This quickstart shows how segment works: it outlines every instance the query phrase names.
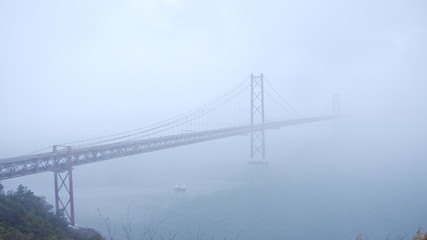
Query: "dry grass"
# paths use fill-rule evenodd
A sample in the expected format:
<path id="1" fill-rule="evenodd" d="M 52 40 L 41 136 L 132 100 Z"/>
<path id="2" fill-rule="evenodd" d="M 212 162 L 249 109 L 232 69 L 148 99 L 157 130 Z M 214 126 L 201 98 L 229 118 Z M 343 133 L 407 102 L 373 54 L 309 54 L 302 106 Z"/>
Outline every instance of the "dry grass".
<path id="1" fill-rule="evenodd" d="M 421 227 L 417 232 L 417 235 L 413 237 L 415 238 L 412 239 L 417 240 L 427 240 L 427 233 L 425 233 L 425 234 L 420 231 L 422 231 Z"/>
<path id="2" fill-rule="evenodd" d="M 413 240 L 427 240 L 427 233 L 422 233 L 422 229 L 420 228 L 417 232 L 417 233 L 413 238 Z M 363 240 L 363 239 L 362 235 L 360 235 L 355 239 L 358 240 Z M 396 238 L 399 240 L 403 240 L 406 238 L 404 237 L 402 238 Z M 385 240 L 389 240 L 388 238 Z"/>

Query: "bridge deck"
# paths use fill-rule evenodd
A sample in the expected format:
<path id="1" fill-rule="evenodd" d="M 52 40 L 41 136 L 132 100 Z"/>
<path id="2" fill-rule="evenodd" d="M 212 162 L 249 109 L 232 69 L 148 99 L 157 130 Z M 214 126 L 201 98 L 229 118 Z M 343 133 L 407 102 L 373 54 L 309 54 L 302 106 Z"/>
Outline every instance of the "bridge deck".
<path id="1" fill-rule="evenodd" d="M 334 117 L 319 117 L 315 118 L 309 118 L 271 122 L 262 124 L 223 128 L 211 130 L 173 135 L 140 140 L 126 141 L 115 143 L 85 147 L 72 148 L 71 158 L 73 166 L 86 164 L 111 159 L 117 158 L 175 147 L 201 142 L 249 133 L 255 131 L 265 130 L 307 123 L 332 119 Z M 18 177 L 48 171 L 61 171 L 67 168 L 69 156 L 65 148 L 56 152 L 44 153 L 0 159 L 0 180 Z"/>

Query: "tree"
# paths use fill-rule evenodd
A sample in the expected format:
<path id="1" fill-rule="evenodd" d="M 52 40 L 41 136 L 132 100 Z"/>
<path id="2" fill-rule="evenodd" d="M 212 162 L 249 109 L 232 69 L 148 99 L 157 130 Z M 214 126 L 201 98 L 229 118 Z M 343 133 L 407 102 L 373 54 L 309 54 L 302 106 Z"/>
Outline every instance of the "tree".
<path id="1" fill-rule="evenodd" d="M 11 239 L 17 240 L 60 239 L 102 239 L 101 235 L 93 231 L 89 234 L 85 231 L 76 230 L 68 227 L 68 223 L 62 212 L 56 213 L 53 212 L 53 206 L 47 203 L 43 197 L 36 196 L 32 191 L 21 185 L 14 191 L 9 191 L 6 195 L 3 191 L 3 185 L 0 184 L 0 239 L 6 240 Z"/>

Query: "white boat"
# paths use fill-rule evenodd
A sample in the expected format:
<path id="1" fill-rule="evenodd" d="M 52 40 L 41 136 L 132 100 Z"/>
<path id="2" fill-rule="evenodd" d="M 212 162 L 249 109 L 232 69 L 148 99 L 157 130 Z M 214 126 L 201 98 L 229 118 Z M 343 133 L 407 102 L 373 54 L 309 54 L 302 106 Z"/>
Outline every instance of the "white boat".
<path id="1" fill-rule="evenodd" d="M 180 185 L 176 184 L 175 189 L 175 191 L 186 191 L 186 189 L 185 184 Z"/>

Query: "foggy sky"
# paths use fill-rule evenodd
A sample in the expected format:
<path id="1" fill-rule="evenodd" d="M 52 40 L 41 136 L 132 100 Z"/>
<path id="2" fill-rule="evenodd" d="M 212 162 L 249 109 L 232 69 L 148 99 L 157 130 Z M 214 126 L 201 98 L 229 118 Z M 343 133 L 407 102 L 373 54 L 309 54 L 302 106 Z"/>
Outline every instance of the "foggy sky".
<path id="1" fill-rule="evenodd" d="M 194 108 L 226 91 L 253 73 L 264 73 L 293 106 L 307 114 L 316 114 L 332 96 L 333 92 L 340 92 L 345 113 L 359 120 L 379 125 L 405 126 L 425 129 L 427 94 L 427 0 L 395 1 L 391 0 L 359 1 L 196 1 L 192 0 L 132 1 L 0 1 L 0 158 L 15 155 L 58 143 L 109 134 L 136 128 L 171 117 Z"/>

